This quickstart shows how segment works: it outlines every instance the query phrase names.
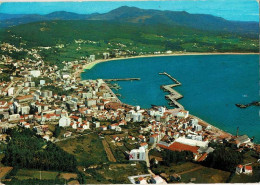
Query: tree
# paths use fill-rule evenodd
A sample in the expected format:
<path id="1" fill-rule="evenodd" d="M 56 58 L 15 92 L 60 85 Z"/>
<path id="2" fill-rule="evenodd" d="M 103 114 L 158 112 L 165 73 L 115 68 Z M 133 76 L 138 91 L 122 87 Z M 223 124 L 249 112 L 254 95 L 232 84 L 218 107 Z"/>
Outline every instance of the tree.
<path id="1" fill-rule="evenodd" d="M 58 124 L 57 126 L 56 124 L 55 129 L 53 133 L 53 136 L 57 138 L 60 134 L 61 130 L 61 129 Z"/>
<path id="2" fill-rule="evenodd" d="M 223 170 L 232 172 L 238 164 L 242 163 L 243 159 L 243 157 L 242 153 L 236 151 L 231 148 L 225 147 L 221 147 L 216 149 L 211 153 L 210 153 L 204 162 L 204 165 L 215 168 Z"/>

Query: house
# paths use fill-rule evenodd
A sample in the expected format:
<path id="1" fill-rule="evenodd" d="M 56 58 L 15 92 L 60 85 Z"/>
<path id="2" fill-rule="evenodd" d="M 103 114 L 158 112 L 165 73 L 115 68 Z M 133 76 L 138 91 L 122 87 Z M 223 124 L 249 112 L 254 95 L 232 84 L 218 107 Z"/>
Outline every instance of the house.
<path id="1" fill-rule="evenodd" d="M 116 129 L 117 126 L 118 128 L 118 124 L 111 124 L 110 126 L 109 124 L 109 129 L 114 130 Z"/>
<path id="2" fill-rule="evenodd" d="M 59 126 L 62 127 L 66 127 L 70 126 L 71 119 L 67 117 L 62 117 L 59 121 Z"/>
<path id="3" fill-rule="evenodd" d="M 25 123 L 23 126 L 25 127 L 23 128 L 28 128 L 29 129 L 30 128 L 30 124 L 29 123 Z"/>
<path id="4" fill-rule="evenodd" d="M 135 182 L 138 184 L 148 184 L 145 178 L 143 177 L 139 177 L 137 181 Z"/>
<path id="5" fill-rule="evenodd" d="M 148 149 L 148 144 L 146 143 L 142 143 L 141 142 L 140 147 L 142 147 L 146 149 Z"/>
<path id="6" fill-rule="evenodd" d="M 48 135 L 44 135 L 43 138 L 44 139 L 48 141 L 50 140 L 50 136 Z"/>
<path id="7" fill-rule="evenodd" d="M 189 115 L 189 111 L 183 110 L 181 110 L 177 113 L 177 117 L 180 118 L 187 118 Z"/>
<path id="8" fill-rule="evenodd" d="M 107 126 L 102 126 L 99 128 L 103 131 L 107 130 Z"/>
<path id="9" fill-rule="evenodd" d="M 146 155 L 145 148 L 143 147 L 139 147 L 139 149 L 134 149 L 130 151 L 129 158 L 130 161 L 145 161 L 146 157 Z"/>
<path id="10" fill-rule="evenodd" d="M 249 165 L 245 166 L 244 167 L 244 173 L 247 174 L 252 174 L 253 171 L 252 166 L 247 166 Z"/>
<path id="11" fill-rule="evenodd" d="M 76 123 L 72 123 L 70 124 L 73 129 L 77 129 L 77 124 Z"/>
<path id="12" fill-rule="evenodd" d="M 243 165 L 239 164 L 236 168 L 236 172 L 237 174 L 241 174 L 243 171 Z"/>
<path id="13" fill-rule="evenodd" d="M 24 95 L 26 96 L 22 96 L 16 97 L 16 99 L 19 103 L 27 101 L 29 101 L 33 100 L 33 97 L 35 96 L 31 95 Z"/>
<path id="14" fill-rule="evenodd" d="M 149 142 L 152 143 L 152 144 L 160 142 L 159 141 L 159 135 L 158 134 L 154 134 L 150 136 Z"/>
<path id="15" fill-rule="evenodd" d="M 237 137 L 234 142 L 237 148 L 242 144 L 248 144 L 252 141 L 250 139 L 247 135 L 243 135 L 238 137 Z"/>
<path id="16" fill-rule="evenodd" d="M 124 120 L 120 121 L 119 124 L 118 122 L 119 126 L 127 125 L 127 122 Z"/>
<path id="17" fill-rule="evenodd" d="M 99 128 L 100 126 L 100 122 L 93 122 L 93 123 L 95 126 L 95 128 Z"/>

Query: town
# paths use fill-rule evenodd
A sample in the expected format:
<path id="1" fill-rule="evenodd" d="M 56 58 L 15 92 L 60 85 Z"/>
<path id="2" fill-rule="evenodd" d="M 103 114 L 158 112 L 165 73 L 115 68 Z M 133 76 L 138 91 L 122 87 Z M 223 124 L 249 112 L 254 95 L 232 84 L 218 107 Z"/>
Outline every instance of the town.
<path id="1" fill-rule="evenodd" d="M 235 171 L 236 174 L 250 175 L 254 174 L 254 168 L 259 169 L 259 159 L 260 149 L 259 145 L 253 143 L 253 139 L 245 135 L 239 135 L 239 128 L 236 135 L 232 135 L 221 130 L 192 115 L 180 105 L 171 109 L 161 106 L 154 106 L 149 109 L 143 109 L 139 106 L 132 106 L 123 103 L 111 89 L 105 79 L 90 80 L 81 80 L 80 73 L 84 71 L 85 67 L 95 61 L 95 54 L 78 61 L 64 62 L 63 68 L 53 65 L 46 64 L 36 49 L 24 50 L 8 43 L 1 43 L 1 50 L 11 53 L 14 51 L 19 52 L 26 52 L 33 57 L 16 60 L 8 56 L 0 55 L 0 74 L 8 74 L 8 77 L 0 79 L 0 138 L 2 145 L 7 145 L 13 139 L 10 130 L 30 130 L 47 143 L 51 142 L 56 145 L 81 137 L 86 137 L 95 134 L 97 139 L 101 140 L 109 162 L 116 163 L 121 160 L 128 163 L 133 167 L 139 163 L 144 165 L 144 171 L 129 175 L 125 182 L 136 184 L 163 184 L 175 182 L 182 182 L 184 172 L 164 171 L 157 166 L 169 166 L 166 161 L 177 164 L 179 155 L 186 156 L 179 161 L 191 161 L 197 164 L 207 165 L 214 157 L 213 152 L 219 150 L 218 146 L 226 146 L 239 153 L 253 151 L 258 157 L 245 164 L 241 159 L 237 165 L 234 161 L 230 167 L 230 171 Z M 95 169 L 98 165 L 81 165 L 80 171 L 86 176 L 89 168 Z M 196 182 L 196 178 L 189 178 L 186 182 Z M 109 53 L 103 53 L 104 59 L 109 59 Z"/>

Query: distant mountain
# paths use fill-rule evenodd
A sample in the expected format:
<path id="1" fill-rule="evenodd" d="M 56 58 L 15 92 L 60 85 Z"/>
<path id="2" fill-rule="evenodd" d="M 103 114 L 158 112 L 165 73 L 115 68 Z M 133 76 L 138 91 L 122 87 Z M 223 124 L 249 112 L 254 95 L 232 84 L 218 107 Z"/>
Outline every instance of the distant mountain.
<path id="1" fill-rule="evenodd" d="M 191 14 L 187 12 L 183 11 L 171 11 L 149 10 L 142 9 L 134 7 L 123 6 L 107 13 L 101 14 L 80 14 L 63 11 L 55 12 L 45 15 L 19 15 L 1 14 L 0 27 L 6 27 L 33 22 L 48 20 L 103 20 L 118 22 L 123 22 L 139 24 L 144 24 L 155 25 L 162 24 L 176 26 L 183 26 L 197 29 L 211 31 L 221 31 L 255 35 L 259 33 L 259 22 L 228 21 L 223 18 L 211 15 L 205 14 Z"/>

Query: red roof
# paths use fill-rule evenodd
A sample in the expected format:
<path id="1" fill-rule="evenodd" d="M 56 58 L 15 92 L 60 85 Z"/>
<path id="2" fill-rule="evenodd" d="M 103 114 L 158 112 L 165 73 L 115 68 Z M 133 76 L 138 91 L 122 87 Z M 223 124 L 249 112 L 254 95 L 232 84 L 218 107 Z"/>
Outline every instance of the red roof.
<path id="1" fill-rule="evenodd" d="M 174 142 L 173 144 L 168 147 L 164 145 L 158 144 L 156 145 L 162 148 L 174 151 L 190 151 L 197 154 L 198 152 L 199 147 L 195 146 L 192 146 L 184 144 L 178 142 Z"/>
<path id="2" fill-rule="evenodd" d="M 196 161 L 200 162 L 206 159 L 206 158 L 208 154 L 206 153 L 205 153 Z"/>
<path id="3" fill-rule="evenodd" d="M 146 146 L 148 144 L 146 143 L 141 143 L 140 146 Z"/>
<path id="4" fill-rule="evenodd" d="M 78 120 L 79 118 L 80 117 L 74 116 L 70 116 L 70 118 Z"/>
<path id="5" fill-rule="evenodd" d="M 252 166 L 245 166 L 245 170 L 249 170 L 252 171 Z"/>

